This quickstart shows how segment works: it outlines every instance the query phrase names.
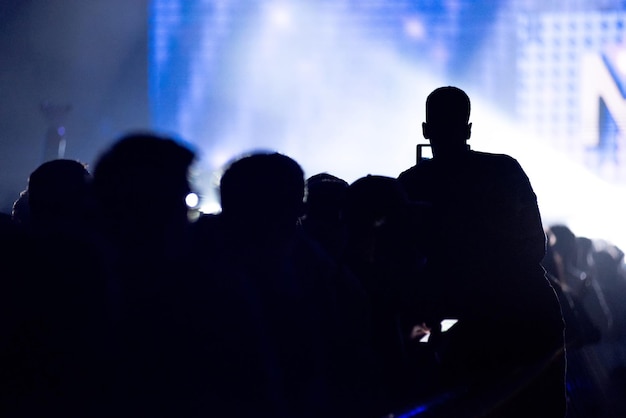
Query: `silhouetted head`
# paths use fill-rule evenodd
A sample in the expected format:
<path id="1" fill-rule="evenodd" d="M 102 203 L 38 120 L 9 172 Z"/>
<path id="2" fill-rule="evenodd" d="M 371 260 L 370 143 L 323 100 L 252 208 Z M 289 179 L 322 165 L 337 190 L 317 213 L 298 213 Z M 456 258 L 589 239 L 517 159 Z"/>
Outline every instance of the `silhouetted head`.
<path id="1" fill-rule="evenodd" d="M 467 148 L 466 142 L 471 137 L 471 123 L 469 123 L 470 111 L 470 99 L 464 91 L 456 87 L 447 86 L 435 89 L 426 99 L 426 122 L 422 124 L 424 137 L 430 141 L 433 151 L 433 157 L 445 157 L 465 152 Z"/>
<path id="2" fill-rule="evenodd" d="M 306 180 L 305 213 L 308 218 L 322 220 L 322 221 L 336 223 L 341 221 L 346 192 L 348 186 L 347 182 L 337 177 L 327 173 L 319 173 Z"/>
<path id="3" fill-rule="evenodd" d="M 409 210 L 409 202 L 403 189 L 395 178 L 375 175 L 368 175 L 357 180 L 349 186 L 346 198 L 346 220 L 348 227 L 350 239 L 350 252 L 358 251 L 361 257 L 366 257 L 372 260 L 396 251 L 398 247 L 405 245 L 404 238 L 410 227 Z"/>
<path id="4" fill-rule="evenodd" d="M 109 221 L 136 224 L 155 221 L 165 223 L 170 222 L 187 221 L 187 208 L 184 200 L 190 190 L 188 182 L 188 170 L 195 157 L 191 150 L 173 140 L 147 133 L 127 135 L 119 140 L 98 159 L 94 171 L 94 185 L 104 215 Z"/>
<path id="5" fill-rule="evenodd" d="M 347 196 L 346 209 L 348 220 L 351 225 L 358 224 L 367 225 L 373 227 L 377 227 L 382 225 L 387 222 L 389 217 L 404 213 L 407 209 L 409 203 L 403 190 L 396 179 L 391 177 L 375 175 L 368 175 L 358 179 L 349 186 Z"/>
<path id="6" fill-rule="evenodd" d="M 254 230 L 264 230 L 273 229 L 282 231 L 295 228 L 297 220 L 303 213 L 304 179 L 303 171 L 297 162 L 287 156 L 277 153 L 265 153 L 259 152 L 238 159 L 229 165 L 222 176 L 220 183 L 220 193 L 222 212 L 225 217 L 238 223 L 241 227 L 250 228 Z"/>
<path id="7" fill-rule="evenodd" d="M 560 224 L 550 225 L 546 232 L 548 243 L 553 250 L 556 256 L 560 257 L 565 264 L 572 265 L 576 264 L 578 252 L 577 242 L 577 238 L 570 228 L 565 225 Z"/>
<path id="8" fill-rule="evenodd" d="M 37 227 L 52 223 L 63 224 L 84 221 L 92 208 L 91 203 L 91 175 L 83 164 L 77 161 L 60 159 L 47 162 L 39 166 L 29 177 L 27 192 L 24 196 L 28 203 L 28 212 L 33 226 Z"/>

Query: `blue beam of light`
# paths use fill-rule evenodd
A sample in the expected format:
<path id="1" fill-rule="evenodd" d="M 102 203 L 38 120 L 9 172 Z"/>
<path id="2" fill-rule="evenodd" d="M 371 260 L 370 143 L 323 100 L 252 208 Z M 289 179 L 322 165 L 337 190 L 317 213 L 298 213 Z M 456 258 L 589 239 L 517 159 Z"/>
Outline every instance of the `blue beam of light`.
<path id="1" fill-rule="evenodd" d="M 374 162 L 370 170 L 392 172 L 412 162 L 402 148 L 391 148 L 389 144 L 404 140 L 408 145 L 419 132 L 419 123 L 412 118 L 428 90 L 440 84 L 424 71 L 413 67 L 385 45 L 366 39 L 356 17 L 339 8 L 319 10 L 309 2 L 268 2 L 242 11 L 244 16 L 232 15 L 242 7 L 233 6 L 222 12 L 205 10 L 206 26 L 213 28 L 217 23 L 224 26 L 224 33 L 198 28 L 193 35 L 198 42 L 189 53 L 189 70 L 180 79 L 180 93 L 170 92 L 171 77 L 166 74 L 161 82 L 154 82 L 154 91 L 171 94 L 171 99 L 160 96 L 168 108 L 159 125 L 200 143 L 205 152 L 206 163 L 211 168 L 219 167 L 231 157 L 252 148 L 277 149 L 299 160 L 308 172 L 335 170 L 340 176 L 355 179 L 363 174 L 363 162 Z M 175 52 L 171 69 L 176 73 Z M 179 103 L 172 112 L 171 105 L 175 102 Z"/>
<path id="2" fill-rule="evenodd" d="M 564 155 L 563 147 L 552 147 L 555 137 L 528 131 L 526 124 L 515 120 L 510 108 L 517 107 L 535 112 L 534 94 L 541 92 L 550 112 L 561 110 L 562 105 L 552 105 L 554 89 L 523 90 L 540 74 L 553 74 L 548 64 L 561 65 L 565 60 L 547 64 L 539 48 L 552 44 L 546 24 L 560 25 L 560 36 L 566 37 L 568 11 L 532 15 L 533 36 L 525 37 L 523 20 L 529 16 L 518 1 L 479 1 L 419 2 L 404 0 L 350 2 L 342 1 L 320 1 L 156 0 L 152 1 L 150 90 L 155 128 L 172 132 L 196 144 L 201 152 L 197 180 L 204 207 L 218 208 L 214 190 L 222 165 L 238 154 L 258 148 L 279 150 L 300 162 L 307 176 L 326 171 L 350 182 L 368 174 L 395 176 L 414 163 L 415 143 L 423 141 L 421 133 L 425 97 L 435 86 L 456 84 L 465 89 L 473 100 L 473 136 L 470 144 L 476 150 L 508 153 L 520 161 L 531 179 L 546 223 L 567 222 L 576 234 L 607 239 L 626 247 L 626 231 L 618 225 L 626 203 L 616 198 L 625 191 L 623 185 L 602 183 L 592 171 Z M 509 37 L 496 36 L 499 30 L 517 25 L 520 32 L 508 31 Z M 524 54 L 509 53 L 518 42 Z M 571 44 L 558 37 L 563 48 Z M 616 26 L 614 38 L 624 30 Z M 602 33 L 588 35 L 603 40 Z M 521 73 L 529 76 L 518 81 Z"/>
<path id="3" fill-rule="evenodd" d="M 397 418 L 411 418 L 418 417 L 421 415 L 428 416 L 429 413 L 457 398 L 467 391 L 465 390 L 458 390 L 444 393 L 438 396 L 434 399 L 428 402 L 420 404 L 409 409 L 409 410 L 396 414 L 390 415 L 390 417 Z"/>
<path id="4" fill-rule="evenodd" d="M 411 418 L 419 415 L 424 412 L 428 410 L 428 407 L 425 405 L 421 405 L 417 407 L 416 407 L 408 412 L 397 416 L 397 418 Z"/>

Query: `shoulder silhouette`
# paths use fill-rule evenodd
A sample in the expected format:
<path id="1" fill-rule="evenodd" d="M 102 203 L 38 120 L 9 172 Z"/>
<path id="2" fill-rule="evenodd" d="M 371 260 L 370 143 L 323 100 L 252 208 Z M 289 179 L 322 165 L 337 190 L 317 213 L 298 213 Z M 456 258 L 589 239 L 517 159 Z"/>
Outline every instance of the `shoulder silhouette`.
<path id="1" fill-rule="evenodd" d="M 399 176 L 399 180 L 410 199 L 430 204 L 428 241 L 425 246 L 427 274 L 424 303 L 431 319 L 453 319 L 458 321 L 448 332 L 433 335 L 431 342 L 441 352 L 443 381 L 452 384 L 491 388 L 513 378 L 513 372 L 523 370 L 532 383 L 518 390 L 517 396 L 502 404 L 499 413 L 509 416 L 545 416 L 546 411 L 556 416 L 563 416 L 565 409 L 563 322 L 558 301 L 541 265 L 545 252 L 545 236 L 535 194 L 525 173 L 516 160 L 509 156 L 472 151 L 467 143 L 471 136 L 470 101 L 466 93 L 459 88 L 447 86 L 434 90 L 426 99 L 426 120 L 423 124 L 423 134 L 432 146 L 433 159 L 420 162 Z M 534 334 L 533 342 L 524 336 Z M 550 367 L 539 366 L 548 362 Z"/>

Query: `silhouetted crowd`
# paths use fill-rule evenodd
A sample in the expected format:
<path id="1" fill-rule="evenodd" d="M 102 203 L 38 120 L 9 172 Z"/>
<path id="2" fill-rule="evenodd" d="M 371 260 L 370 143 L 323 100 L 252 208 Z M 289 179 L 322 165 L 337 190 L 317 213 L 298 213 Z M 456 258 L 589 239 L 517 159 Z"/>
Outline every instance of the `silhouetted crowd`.
<path id="1" fill-rule="evenodd" d="M 548 246 L 531 185 L 513 158 L 471 151 L 464 145 L 468 137 L 469 100 L 451 87 L 429 95 L 424 133 L 433 146 L 434 159 L 419 163 L 396 178 L 368 174 L 351 184 L 326 172 L 306 178 L 295 160 L 279 153 L 254 152 L 234 159 L 225 169 L 219 185 L 221 213 L 195 216 L 184 200 L 191 191 L 188 174 L 195 153 L 181 143 L 149 133 L 128 134 L 100 155 L 92 170 L 73 160 L 48 161 L 33 171 L 11 214 L 2 215 L 0 229 L 2 267 L 0 365 L 0 416 L 15 417 L 374 417 L 564 417 L 603 416 L 622 414 L 626 359 L 626 279 L 622 252 L 614 246 L 576 236 L 563 224 L 547 228 Z M 437 146 L 438 138 L 459 136 L 464 146 Z M 438 122 L 439 99 L 445 100 L 446 123 Z"/>

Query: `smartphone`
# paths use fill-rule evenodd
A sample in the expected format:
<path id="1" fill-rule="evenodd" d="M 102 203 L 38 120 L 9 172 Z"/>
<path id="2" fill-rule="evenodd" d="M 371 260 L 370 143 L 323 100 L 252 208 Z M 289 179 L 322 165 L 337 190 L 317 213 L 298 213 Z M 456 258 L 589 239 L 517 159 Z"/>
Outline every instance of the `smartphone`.
<path id="1" fill-rule="evenodd" d="M 431 159 L 433 155 L 432 154 L 432 149 L 430 144 L 419 144 L 417 145 L 416 154 L 416 163 L 418 164 L 424 160 Z"/>

